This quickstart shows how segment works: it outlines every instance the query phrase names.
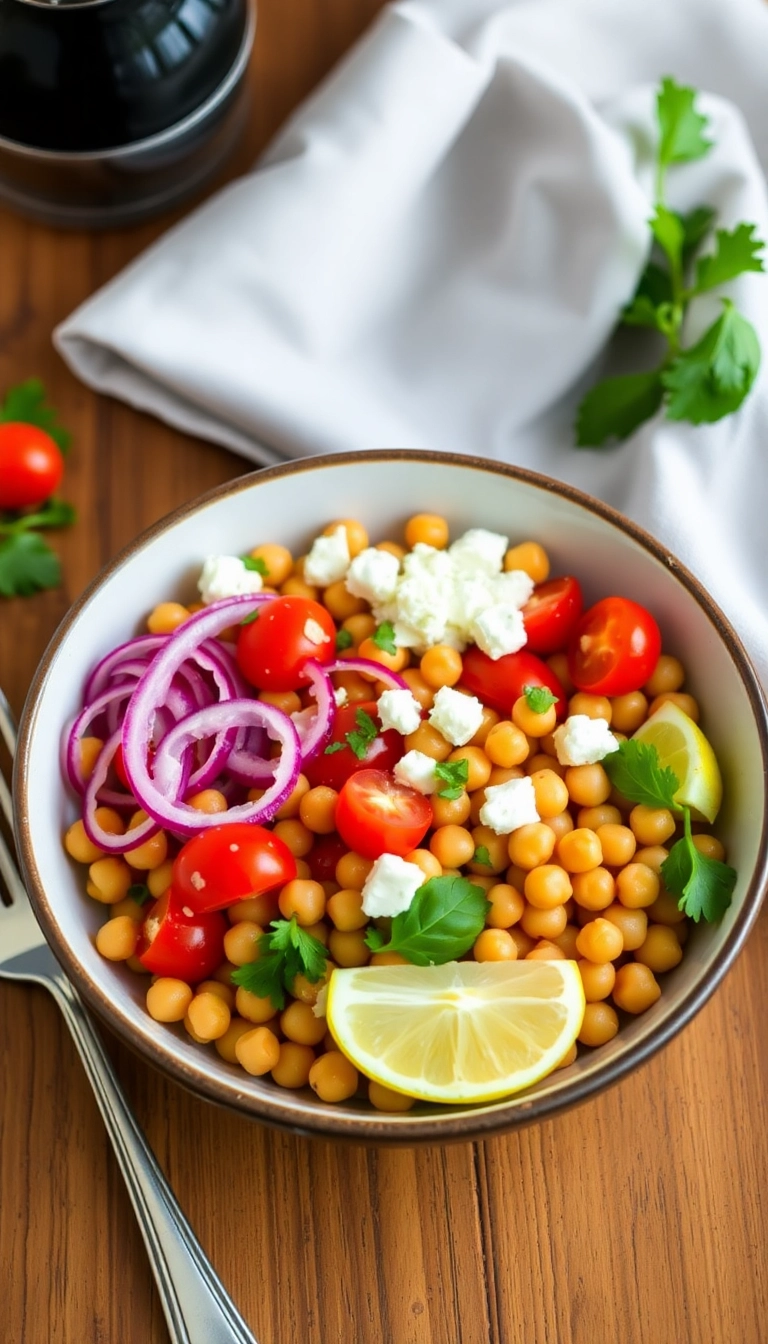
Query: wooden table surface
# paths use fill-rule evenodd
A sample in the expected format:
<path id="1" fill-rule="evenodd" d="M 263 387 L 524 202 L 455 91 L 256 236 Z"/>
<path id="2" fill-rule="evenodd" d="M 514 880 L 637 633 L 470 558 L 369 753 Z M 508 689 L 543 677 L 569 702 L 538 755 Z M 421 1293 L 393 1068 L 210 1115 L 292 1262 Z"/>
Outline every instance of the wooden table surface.
<path id="1" fill-rule="evenodd" d="M 768 1338 L 765 1224 L 768 1001 L 768 910 L 728 980 L 684 1034 L 629 1081 L 557 1120 L 482 1144 L 421 1151 L 349 1149 L 269 1131 L 191 1097 L 111 1040 L 110 1049 L 135 1112 L 196 1231 L 261 1344 L 720 1344 L 763 1344 Z M 161 1344 L 168 1336 L 133 1215 L 81 1067 L 52 1000 L 41 990 L 0 983 L 0 1336 L 1 1344 Z M 0 211 L 0 388 L 39 374 L 74 437 L 63 493 L 79 507 L 79 524 L 55 539 L 64 563 L 64 588 L 29 599 L 0 600 L 0 681 L 18 712 L 35 667 L 61 616 L 102 564 L 144 527 L 201 491 L 243 472 L 243 460 L 88 391 L 69 374 L 50 345 L 53 325 L 142 250 L 170 221 L 99 235 L 57 233 Z M 260 0 L 259 30 L 252 70 L 254 104 L 247 139 L 229 172 L 243 171 L 290 111 L 372 19 L 381 0 Z"/>

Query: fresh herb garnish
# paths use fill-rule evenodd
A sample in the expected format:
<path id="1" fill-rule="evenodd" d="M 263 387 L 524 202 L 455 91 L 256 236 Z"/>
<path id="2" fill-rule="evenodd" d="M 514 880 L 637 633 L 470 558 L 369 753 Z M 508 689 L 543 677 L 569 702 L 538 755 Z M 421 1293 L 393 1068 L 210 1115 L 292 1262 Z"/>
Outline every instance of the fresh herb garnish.
<path id="1" fill-rule="evenodd" d="M 347 743 L 357 758 L 363 760 L 366 756 L 370 745 L 376 738 L 378 734 L 378 728 L 375 722 L 366 711 L 358 709 L 355 715 L 356 729 L 351 731 L 346 734 Z"/>
<path id="2" fill-rule="evenodd" d="M 261 614 L 258 608 L 240 620 L 240 625 L 247 625 L 256 621 Z"/>
<path id="3" fill-rule="evenodd" d="M 493 866 L 489 851 L 486 846 L 481 845 L 476 847 L 471 862 L 483 866 L 490 868 Z"/>
<path id="4" fill-rule="evenodd" d="M 388 943 L 378 929 L 370 928 L 366 936 L 366 945 L 374 951 L 397 952 L 414 965 L 425 966 L 445 963 L 456 959 L 469 950 L 484 926 L 486 914 L 490 907 L 483 890 L 465 878 L 448 876 L 430 879 L 418 889 L 409 908 L 393 919 Z"/>
<path id="5" fill-rule="evenodd" d="M 540 714 L 544 713 L 559 699 L 546 686 L 524 685 L 523 691 L 527 706 L 533 713 Z"/>
<path id="6" fill-rule="evenodd" d="M 149 887 L 143 883 L 137 883 L 129 886 L 126 895 L 140 905 L 142 905 L 152 899 Z"/>
<path id="7" fill-rule="evenodd" d="M 282 1009 L 285 1002 L 285 992 L 291 992 L 294 978 L 302 973 L 310 983 L 315 983 L 324 975 L 328 955 L 323 944 L 299 925 L 295 915 L 289 920 L 273 920 L 270 926 L 273 931 L 263 934 L 258 943 L 259 955 L 257 960 L 237 968 L 231 974 L 231 981 L 259 997 L 269 997 L 275 1008 Z"/>
<path id="8" fill-rule="evenodd" d="M 729 906 L 737 875 L 732 867 L 700 853 L 693 842 L 689 806 L 674 801 L 680 782 L 671 768 L 661 766 L 655 745 L 629 740 L 621 743 L 617 751 L 605 757 L 602 762 L 613 785 L 628 801 L 655 808 L 666 808 L 683 819 L 684 834 L 672 847 L 660 870 L 666 888 L 678 901 L 678 908 L 697 922 L 701 917 L 710 922 L 719 919 Z"/>
<path id="9" fill-rule="evenodd" d="M 381 650 L 393 655 L 397 653 L 397 648 L 394 637 L 394 627 L 392 623 L 388 621 L 384 621 L 377 626 L 372 636 L 372 640 Z"/>
<path id="10" fill-rule="evenodd" d="M 350 631 L 342 628 L 337 632 L 335 644 L 336 652 L 342 652 L 351 647 L 354 643 L 352 635 Z"/>
<path id="11" fill-rule="evenodd" d="M 461 758 L 455 761 L 436 762 L 434 772 L 436 778 L 444 782 L 444 786 L 437 791 L 437 796 L 447 800 L 454 800 L 461 797 L 468 781 L 469 763 L 467 758 Z"/>
<path id="12" fill-rule="evenodd" d="M 332 742 L 324 748 L 324 754 L 334 754 L 339 751 L 345 749 L 347 742 Z"/>
<path id="13" fill-rule="evenodd" d="M 257 572 L 263 577 L 268 577 L 268 567 L 265 561 L 259 557 L 254 557 L 248 554 L 244 554 L 240 558 L 246 570 L 250 571 Z"/>
<path id="14" fill-rule="evenodd" d="M 61 580 L 61 570 L 59 558 L 39 534 L 40 530 L 69 526 L 75 519 L 75 510 L 68 504 L 52 497 L 27 512 L 15 509 L 0 512 L 0 597 L 29 596 L 36 592 L 58 586 Z M 45 404 L 45 391 L 40 380 L 32 379 L 8 391 L 0 406 L 0 423 L 18 422 L 34 425 L 52 438 L 60 451 L 65 452 L 69 445 L 70 435 L 58 425 L 55 411 Z"/>
<path id="15" fill-rule="evenodd" d="M 44 430 L 55 442 L 63 454 L 67 452 L 71 442 L 71 434 L 58 424 L 57 412 L 46 404 L 46 395 L 44 386 L 39 379 L 30 379 L 19 385 L 8 390 L 0 406 L 0 422 L 19 422 L 34 425 Z"/>
<path id="16" fill-rule="evenodd" d="M 755 236 L 755 224 L 741 223 L 731 230 L 716 229 L 713 251 L 694 262 L 696 252 L 709 235 L 717 214 L 711 206 L 700 206 L 684 215 L 669 209 L 664 200 L 666 171 L 670 165 L 692 162 L 709 153 L 714 142 L 705 136 L 709 119 L 695 109 L 696 91 L 665 77 L 656 95 L 656 113 L 658 132 L 654 212 L 649 221 L 656 253 L 642 274 L 635 295 L 620 317 L 622 325 L 652 328 L 664 339 L 667 348 L 656 370 L 605 379 L 588 393 L 578 409 L 576 429 L 578 447 L 598 447 L 612 439 L 625 439 L 664 404 L 667 418 L 696 424 L 714 422 L 737 410 L 751 389 L 760 364 L 760 346 L 754 329 L 727 297 L 722 299 L 723 311 L 694 345 L 683 348 L 682 334 L 690 302 L 745 272 L 762 272 L 764 242 Z"/>

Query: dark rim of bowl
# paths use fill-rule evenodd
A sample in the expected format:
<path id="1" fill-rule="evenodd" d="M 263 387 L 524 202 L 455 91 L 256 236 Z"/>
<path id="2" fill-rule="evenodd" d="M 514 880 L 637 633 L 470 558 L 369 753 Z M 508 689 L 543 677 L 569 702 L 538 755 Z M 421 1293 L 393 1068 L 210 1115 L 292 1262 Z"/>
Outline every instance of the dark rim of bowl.
<path id="1" fill-rule="evenodd" d="M 710 997 L 739 954 L 757 916 L 768 881 L 768 809 L 764 812 L 756 868 L 726 945 L 660 1028 L 605 1066 L 604 1071 L 567 1081 L 555 1093 L 538 1097 L 524 1093 L 483 1107 L 415 1115 L 319 1110 L 317 1104 L 298 1095 L 291 1104 L 278 1093 L 267 1096 L 240 1090 L 236 1082 L 213 1079 L 171 1056 L 151 1039 L 137 1038 L 133 1027 L 85 972 L 60 934 L 40 878 L 30 840 L 27 791 L 28 761 L 39 702 L 57 652 L 91 595 L 148 543 L 210 503 L 251 488 L 256 480 L 265 481 L 353 463 L 411 461 L 465 467 L 514 480 L 563 498 L 599 517 L 633 540 L 674 575 L 702 609 L 724 643 L 745 688 L 754 715 L 766 778 L 768 774 L 768 709 L 756 675 L 739 637 L 700 582 L 653 536 L 612 507 L 573 487 L 533 471 L 474 456 L 405 449 L 389 449 L 325 455 L 282 463 L 235 478 L 184 504 L 144 531 L 103 568 L 69 610 L 50 641 L 31 684 L 24 707 L 14 770 L 15 821 L 20 858 L 32 905 L 55 955 L 88 1004 L 128 1046 L 194 1093 L 266 1123 L 307 1135 L 369 1143 L 417 1144 L 480 1139 L 553 1116 L 616 1083 L 654 1055 L 686 1025 Z"/>

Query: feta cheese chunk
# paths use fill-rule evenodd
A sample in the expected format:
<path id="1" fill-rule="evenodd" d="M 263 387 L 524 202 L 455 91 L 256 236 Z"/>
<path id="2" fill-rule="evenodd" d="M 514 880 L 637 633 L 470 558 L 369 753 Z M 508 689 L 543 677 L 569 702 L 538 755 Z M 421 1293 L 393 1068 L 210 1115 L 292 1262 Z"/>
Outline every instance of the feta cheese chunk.
<path id="1" fill-rule="evenodd" d="M 210 555 L 205 560 L 197 586 L 203 601 L 206 605 L 227 597 L 245 595 L 260 592 L 263 587 L 262 577 L 258 571 L 248 569 L 240 557 L 231 555 Z"/>
<path id="2" fill-rule="evenodd" d="M 394 916 L 408 909 L 417 890 L 423 885 L 425 878 L 422 869 L 398 856 L 385 853 L 375 861 L 362 889 L 362 911 L 371 918 Z"/>
<path id="3" fill-rule="evenodd" d="M 604 719 L 593 719 L 586 715 L 575 714 L 569 717 L 554 731 L 554 742 L 558 760 L 562 765 L 573 766 L 598 763 L 607 755 L 618 749 L 619 744 Z"/>
<path id="4" fill-rule="evenodd" d="M 527 637 L 521 611 L 507 607 L 492 607 L 478 615 L 472 623 L 471 630 L 474 641 L 486 655 L 495 660 L 507 654 L 516 652 L 526 644 Z"/>
<path id="5" fill-rule="evenodd" d="M 479 812 L 480 823 L 487 826 L 499 834 L 508 834 L 521 826 L 541 821 L 536 805 L 534 785 L 529 777 L 509 780 L 497 786 L 490 786 L 485 789 L 485 802 Z"/>
<path id="6" fill-rule="evenodd" d="M 393 771 L 394 777 L 399 783 L 407 785 L 421 793 L 427 795 L 433 793 L 437 790 L 439 782 L 435 774 L 435 759 L 417 750 L 410 750 L 394 766 Z"/>
<path id="7" fill-rule="evenodd" d="M 481 726 L 483 715 L 483 705 L 476 697 L 464 695 L 447 686 L 442 686 L 438 691 L 429 714 L 429 722 L 451 743 L 456 746 L 462 746 L 472 738 Z"/>
<path id="8" fill-rule="evenodd" d="M 449 552 L 458 569 L 466 571 L 478 570 L 490 574 L 498 574 L 502 566 L 504 555 L 508 547 L 508 538 L 484 529 L 478 528 L 468 530 L 451 545 Z"/>
<path id="9" fill-rule="evenodd" d="M 374 605 L 386 602 L 391 599 L 397 586 L 399 570 L 399 560 L 392 553 L 372 548 L 366 548 L 353 559 L 346 574 L 345 585 L 348 592 Z"/>
<path id="10" fill-rule="evenodd" d="M 383 692 L 377 703 L 378 716 L 383 730 L 393 729 L 403 735 L 414 733 L 421 723 L 421 708 L 412 693 L 406 689 L 394 689 Z"/>
<path id="11" fill-rule="evenodd" d="M 348 693 L 346 687 L 337 687 L 334 691 L 334 700 L 337 707 L 341 707 L 347 703 L 348 699 Z"/>
<path id="12" fill-rule="evenodd" d="M 346 529 L 343 525 L 339 525 L 331 534 L 317 537 L 313 543 L 304 563 L 304 576 L 307 583 L 324 588 L 344 578 L 350 565 L 350 558 Z"/>

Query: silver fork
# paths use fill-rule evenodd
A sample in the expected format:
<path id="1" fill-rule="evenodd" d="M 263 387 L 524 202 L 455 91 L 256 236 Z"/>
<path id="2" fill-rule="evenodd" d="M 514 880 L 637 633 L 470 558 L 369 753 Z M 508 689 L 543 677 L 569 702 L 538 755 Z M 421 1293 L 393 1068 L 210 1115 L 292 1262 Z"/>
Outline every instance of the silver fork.
<path id="1" fill-rule="evenodd" d="M 139 1224 L 164 1311 L 172 1344 L 257 1344 L 196 1239 L 134 1117 L 86 1008 L 49 948 L 32 911 L 16 862 L 0 831 L 0 876 L 10 897 L 10 906 L 0 902 L 0 977 L 37 983 L 50 991 L 61 1010 L 82 1061 L 104 1121 Z M 0 733 L 13 757 L 16 744 L 16 727 L 6 698 L 0 690 Z M 9 787 L 0 771 L 0 808 L 12 827 L 12 805 Z"/>

